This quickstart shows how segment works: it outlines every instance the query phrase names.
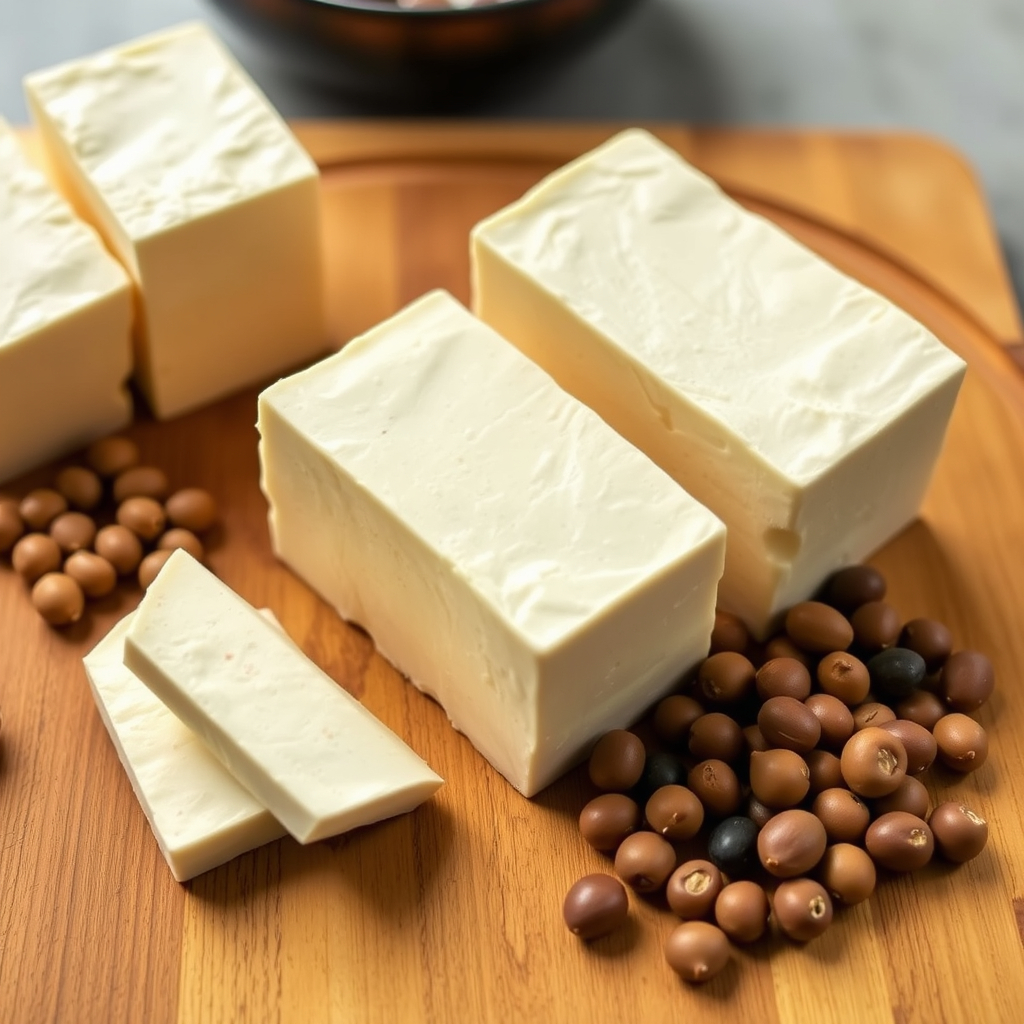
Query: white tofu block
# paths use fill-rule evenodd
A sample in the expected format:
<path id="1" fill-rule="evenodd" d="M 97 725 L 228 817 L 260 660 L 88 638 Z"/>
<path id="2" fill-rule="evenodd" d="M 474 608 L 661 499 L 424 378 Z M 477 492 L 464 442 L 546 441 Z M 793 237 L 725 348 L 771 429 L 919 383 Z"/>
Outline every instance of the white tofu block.
<path id="1" fill-rule="evenodd" d="M 85 670 L 100 714 L 174 878 L 180 883 L 222 864 L 235 857 L 284 835 L 286 829 L 221 765 L 198 736 L 182 722 L 123 664 L 124 638 L 133 620 L 134 612 L 119 622 L 84 659 Z"/>
<path id="2" fill-rule="evenodd" d="M 439 700 L 454 725 L 522 794 L 533 795 L 578 761 L 602 732 L 631 723 L 707 652 L 724 552 L 723 525 L 644 456 L 445 292 L 433 292 L 319 364 L 270 387 L 259 399 L 262 487 L 269 501 L 271 536 L 276 553 L 345 617 L 367 628 L 382 653 L 419 688 Z"/>
<path id="3" fill-rule="evenodd" d="M 0 118 L 0 481 L 14 477 L 125 425 L 131 419 L 131 401 L 125 385 L 131 370 L 131 291 L 125 272 L 104 248 L 97 234 L 80 220 L 26 158 L 11 128 Z"/>
<path id="4" fill-rule="evenodd" d="M 95 225 L 137 285 L 136 376 L 156 416 L 167 419 L 303 362 L 327 349 L 323 305 L 318 171 L 312 161 L 248 76 L 204 27 L 197 24 L 172 29 L 102 53 L 30 75 L 24 80 L 28 105 L 41 134 L 52 175 L 86 219 Z"/>
<path id="5" fill-rule="evenodd" d="M 219 760 L 301 843 L 308 843 L 412 810 L 435 792 L 443 782 L 408 746 L 312 662 L 290 640 L 186 552 L 175 551 L 145 595 L 124 641 L 124 662 L 182 721 L 199 734 Z"/>
<path id="6" fill-rule="evenodd" d="M 846 276 L 764 219 L 743 210 L 712 182 L 647 133 L 632 129 L 550 176 L 521 199 L 476 226 L 471 238 L 475 311 L 727 522 L 729 537 L 720 601 L 763 635 L 781 610 L 811 594 L 829 571 L 867 556 L 915 517 L 939 450 L 966 366 L 924 328 L 890 302 Z"/>

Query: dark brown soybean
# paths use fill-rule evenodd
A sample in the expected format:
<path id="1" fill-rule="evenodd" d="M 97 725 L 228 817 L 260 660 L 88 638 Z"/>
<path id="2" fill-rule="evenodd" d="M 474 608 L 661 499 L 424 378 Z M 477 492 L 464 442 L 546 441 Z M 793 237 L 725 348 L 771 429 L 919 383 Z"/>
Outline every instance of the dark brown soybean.
<path id="1" fill-rule="evenodd" d="M 609 934 L 624 923 L 628 915 L 628 897 L 622 883 L 610 875 L 597 873 L 583 877 L 571 887 L 563 902 L 563 918 L 568 928 L 581 939 L 590 940 Z"/>
<path id="2" fill-rule="evenodd" d="M 933 833 L 936 847 L 944 858 L 958 864 L 972 859 L 982 852 L 987 843 L 988 835 L 988 826 L 985 820 L 965 805 L 957 801 L 951 801 L 938 805 L 927 820 Z"/>
<path id="3" fill-rule="evenodd" d="M 916 870 L 930 861 L 934 848 L 934 839 L 930 828 L 923 819 L 905 812 L 892 812 L 879 816 L 869 827 L 865 836 L 865 846 L 875 863 L 890 870 L 901 872 Z"/>
<path id="4" fill-rule="evenodd" d="M 839 570 L 830 577 L 823 589 L 823 599 L 845 614 L 849 614 L 868 602 L 881 600 L 886 594 L 886 580 L 878 570 L 868 565 L 852 565 Z"/>

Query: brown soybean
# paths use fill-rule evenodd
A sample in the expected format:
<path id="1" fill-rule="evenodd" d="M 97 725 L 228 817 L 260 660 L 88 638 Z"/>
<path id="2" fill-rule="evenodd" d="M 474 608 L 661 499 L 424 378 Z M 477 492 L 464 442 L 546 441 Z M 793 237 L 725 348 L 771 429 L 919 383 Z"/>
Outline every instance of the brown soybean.
<path id="1" fill-rule="evenodd" d="M 92 518 L 81 512 L 72 511 L 63 513 L 55 518 L 50 525 L 49 532 L 58 545 L 65 554 L 70 554 L 76 551 L 90 548 L 94 541 L 97 530 L 96 525 Z"/>
<path id="2" fill-rule="evenodd" d="M 665 960 L 676 973 L 689 982 L 699 983 L 707 981 L 719 974 L 728 964 L 731 958 L 732 948 L 728 938 L 722 930 L 704 921 L 688 921 L 677 926 L 667 938 L 664 949 Z"/>
<path id="3" fill-rule="evenodd" d="M 798 809 L 781 811 L 763 826 L 757 838 L 758 855 L 762 864 L 772 875 L 782 878 L 790 878 L 805 874 L 816 865 L 824 853 L 827 843 L 826 831 L 820 820 L 810 812 Z"/>
<path id="4" fill-rule="evenodd" d="M 877 727 L 887 722 L 895 721 L 896 713 L 887 705 L 876 702 L 871 702 L 860 705 L 853 711 L 855 732 L 871 727 Z"/>
<path id="5" fill-rule="evenodd" d="M 148 589 L 170 557 L 174 552 L 167 550 L 157 550 L 151 552 L 144 557 L 140 563 L 137 576 L 140 587 L 144 590 Z"/>
<path id="6" fill-rule="evenodd" d="M 31 595 L 32 603 L 41 616 L 51 625 L 62 626 L 76 622 L 81 618 L 84 608 L 84 596 L 80 587 L 70 576 L 59 572 L 49 572 L 38 579 L 33 586 Z"/>
<path id="7" fill-rule="evenodd" d="M 850 623 L 837 609 L 820 602 L 806 601 L 794 605 L 785 615 L 785 630 L 790 639 L 799 647 L 810 652 L 823 654 L 844 650 L 853 642 L 854 634 Z"/>
<path id="8" fill-rule="evenodd" d="M 153 541 L 164 531 L 166 516 L 159 502 L 151 498 L 140 496 L 128 498 L 119 505 L 116 514 L 117 523 L 128 528 L 144 541 Z"/>
<path id="9" fill-rule="evenodd" d="M 869 808 L 861 798 L 848 789 L 836 787 L 819 793 L 812 806 L 812 813 L 821 821 L 829 841 L 835 843 L 847 842 L 852 843 L 860 841 L 870 823 L 871 816 Z"/>
<path id="10" fill-rule="evenodd" d="M 950 655 L 952 648 L 952 634 L 946 625 L 934 619 L 918 618 L 907 622 L 903 628 L 898 642 L 898 646 L 915 651 L 925 660 L 927 672 L 936 672 Z"/>
<path id="11" fill-rule="evenodd" d="M 605 791 L 626 791 L 638 782 L 642 774 L 646 758 L 645 750 L 642 742 L 634 733 L 619 729 L 610 731 L 600 738 L 594 748 L 589 761 L 589 775 L 594 785 Z"/>
<path id="12" fill-rule="evenodd" d="M 653 892 L 662 887 L 676 866 L 675 850 L 667 840 L 651 832 L 641 831 L 626 837 L 616 851 L 614 863 L 615 872 L 623 881 L 638 892 L 645 893 Z"/>
<path id="13" fill-rule="evenodd" d="M 94 551 L 111 564 L 119 575 L 127 575 L 135 572 L 141 561 L 143 553 L 142 546 L 137 536 L 125 526 L 115 524 L 100 528 L 94 542 Z"/>
<path id="14" fill-rule="evenodd" d="M 707 812 L 718 817 L 725 817 L 734 813 L 740 806 L 742 799 L 742 790 L 736 773 L 728 764 L 719 759 L 708 759 L 694 766 L 688 774 L 688 788 L 697 795 Z"/>
<path id="15" fill-rule="evenodd" d="M 757 724 L 744 727 L 742 731 L 747 748 L 750 752 L 767 750 L 771 748 Z"/>
<path id="16" fill-rule="evenodd" d="M 870 686 L 870 676 L 866 666 L 861 660 L 844 650 L 827 654 L 818 664 L 817 675 L 818 682 L 823 692 L 837 698 L 849 707 L 856 707 L 866 699 Z"/>
<path id="17" fill-rule="evenodd" d="M 174 493 L 166 502 L 167 517 L 173 525 L 187 529 L 195 533 L 203 533 L 214 525 L 218 516 L 218 508 L 215 500 L 209 492 L 200 488 L 185 488 Z"/>
<path id="18" fill-rule="evenodd" d="M 933 853 L 934 841 L 931 829 L 923 819 L 905 812 L 892 812 L 879 816 L 869 827 L 865 836 L 865 846 L 875 863 L 890 870 L 901 872 L 915 870 L 928 863 Z"/>
<path id="19" fill-rule="evenodd" d="M 841 768 L 844 780 L 850 789 L 862 796 L 871 798 L 884 796 L 896 789 L 906 774 L 907 754 L 902 742 L 895 736 L 880 728 L 869 727 L 854 734 L 844 747 L 841 756 Z"/>
<path id="20" fill-rule="evenodd" d="M 947 707 L 954 712 L 968 713 L 978 709 L 992 694 L 995 684 L 995 673 L 990 659 L 979 651 L 963 650 L 951 655 L 943 666 L 940 681 L 940 687 Z"/>
<path id="21" fill-rule="evenodd" d="M 112 491 L 114 500 L 119 503 L 133 497 L 147 497 L 156 500 L 163 500 L 169 492 L 169 482 L 166 474 L 161 468 L 150 466 L 134 466 L 118 474 L 114 481 Z"/>
<path id="22" fill-rule="evenodd" d="M 757 723 L 766 740 L 773 746 L 786 748 L 801 753 L 809 751 L 817 745 L 821 734 L 820 724 L 814 713 L 801 702 L 791 697 L 780 696 L 771 698 L 763 704 L 758 714 Z"/>
<path id="23" fill-rule="evenodd" d="M 798 647 L 786 634 L 779 634 L 769 640 L 764 649 L 765 661 L 780 658 L 790 658 L 799 661 L 807 667 L 809 671 L 813 670 L 817 658 Z"/>
<path id="24" fill-rule="evenodd" d="M 781 657 L 771 659 L 763 664 L 756 674 L 756 691 L 763 701 L 776 696 L 788 696 L 802 701 L 811 694 L 811 676 L 806 665 L 794 658 Z"/>
<path id="25" fill-rule="evenodd" d="M 579 817 L 579 829 L 585 841 L 596 850 L 604 852 L 616 850 L 623 840 L 640 827 L 640 810 L 636 802 L 626 795 L 617 793 L 605 793 L 588 802 L 584 807 Z"/>
<path id="26" fill-rule="evenodd" d="M 692 723 L 705 713 L 704 709 L 694 698 L 676 693 L 665 698 L 658 704 L 654 715 L 653 724 L 656 735 L 665 743 L 672 746 L 678 746 L 686 743 Z"/>
<path id="27" fill-rule="evenodd" d="M 196 535 L 190 531 L 182 528 L 172 528 L 161 535 L 156 546 L 158 550 L 170 550 L 183 549 L 199 562 L 203 561 L 205 553 L 202 543 Z"/>
<path id="28" fill-rule="evenodd" d="M 139 451 L 137 445 L 129 439 L 121 436 L 112 436 L 96 442 L 89 446 L 86 453 L 86 460 L 91 468 L 100 476 L 106 478 L 113 477 L 139 462 Z"/>
<path id="29" fill-rule="evenodd" d="M 939 759 L 948 767 L 956 771 L 966 773 L 975 771 L 986 762 L 988 754 L 988 737 L 982 726 L 968 716 L 961 713 L 953 713 L 945 716 L 936 724 L 933 734 L 937 744 Z"/>
<path id="30" fill-rule="evenodd" d="M 19 512 L 25 524 L 34 531 L 44 531 L 56 517 L 67 511 L 67 500 L 58 492 L 50 488 L 38 488 L 29 492 L 22 500 L 19 506 Z"/>
<path id="31" fill-rule="evenodd" d="M 752 794 L 748 798 L 747 805 L 746 816 L 752 820 L 758 829 L 762 828 L 767 821 L 771 819 L 777 812 L 763 803 Z"/>
<path id="32" fill-rule="evenodd" d="M 922 818 L 926 818 L 929 801 L 929 796 L 926 786 L 917 778 L 908 774 L 901 782 L 898 788 L 891 793 L 874 801 L 873 808 L 876 816 L 896 811 L 902 811 Z"/>
<path id="33" fill-rule="evenodd" d="M 823 693 L 812 695 L 804 701 L 805 707 L 809 708 L 818 720 L 821 732 L 819 741 L 822 745 L 835 749 L 840 749 L 854 732 L 853 715 L 845 703 L 836 697 Z"/>
<path id="34" fill-rule="evenodd" d="M 744 622 L 737 616 L 722 609 L 716 609 L 714 625 L 711 636 L 710 651 L 712 655 L 725 651 L 744 653 L 747 649 L 751 640 L 750 634 Z"/>
<path id="35" fill-rule="evenodd" d="M 686 921 L 704 917 L 709 915 L 724 884 L 720 870 L 709 861 L 701 859 L 687 861 L 679 866 L 671 875 L 666 886 L 666 898 L 672 911 Z"/>
<path id="36" fill-rule="evenodd" d="M 731 940 L 744 943 L 751 943 L 760 939 L 767 929 L 770 907 L 767 895 L 762 887 L 749 880 L 740 880 L 725 886 L 719 894 L 713 907 L 716 923 Z"/>
<path id="37" fill-rule="evenodd" d="M 717 703 L 735 703 L 744 697 L 753 687 L 756 672 L 753 665 L 743 654 L 730 651 L 724 651 L 713 655 L 703 661 L 698 669 L 697 688 L 700 694 L 708 700 Z"/>
<path id="38" fill-rule="evenodd" d="M 819 866 L 819 878 L 831 897 L 847 905 L 855 905 L 869 898 L 874 891 L 877 879 L 876 867 L 870 856 L 861 848 L 848 843 L 841 843 L 828 847 Z"/>
<path id="39" fill-rule="evenodd" d="M 671 784 L 658 788 L 648 800 L 645 809 L 645 816 L 648 823 L 654 831 L 672 842 L 679 842 L 690 838 L 698 832 L 704 820 L 704 808 L 698 797 L 690 790 L 683 786 Z"/>
<path id="40" fill-rule="evenodd" d="M 0 496 L 0 555 L 9 551 L 25 532 L 25 525 L 19 512 L 18 503 L 14 499 L 4 496 Z"/>
<path id="41" fill-rule="evenodd" d="M 901 619 L 897 610 L 891 605 L 883 601 L 873 601 L 863 605 L 856 610 L 851 617 L 855 641 L 866 651 L 874 653 L 896 645 L 901 631 Z"/>
<path id="42" fill-rule="evenodd" d="M 895 712 L 898 718 L 914 722 L 931 731 L 939 720 L 947 713 L 947 708 L 939 696 L 925 689 L 919 689 L 914 691 L 896 705 Z"/>
<path id="43" fill-rule="evenodd" d="M 59 546 L 48 534 L 38 533 L 25 534 L 14 546 L 11 557 L 13 569 L 28 583 L 32 584 L 45 574 L 59 570 L 62 558 Z"/>
<path id="44" fill-rule="evenodd" d="M 833 908 L 828 892 L 818 883 L 806 877 L 783 882 L 777 887 L 773 901 L 773 909 L 776 922 L 783 933 L 796 941 L 807 942 L 823 933 L 832 922 Z"/>
<path id="45" fill-rule="evenodd" d="M 103 485 L 98 475 L 88 468 L 81 466 L 68 466 L 61 470 L 55 478 L 55 488 L 67 501 L 70 506 L 81 511 L 90 511 L 100 504 L 103 494 Z"/>
<path id="46" fill-rule="evenodd" d="M 937 752 L 937 743 L 930 730 L 907 720 L 897 719 L 891 722 L 884 723 L 879 727 L 895 736 L 902 742 L 907 754 L 908 761 L 906 770 L 908 775 L 915 775 L 926 770 L 934 762 Z"/>
<path id="47" fill-rule="evenodd" d="M 694 757 L 702 760 L 712 758 L 730 762 L 737 760 L 744 748 L 744 738 L 740 726 L 730 717 L 720 712 L 710 712 L 697 719 L 691 726 L 687 748 Z"/>
<path id="48" fill-rule="evenodd" d="M 986 821 L 963 804 L 956 801 L 952 801 L 938 805 L 928 820 L 936 846 L 942 856 L 954 863 L 963 863 L 979 855 L 986 845 L 988 837 L 988 826 Z"/>
<path id="49" fill-rule="evenodd" d="M 868 565 L 852 565 L 839 570 L 830 577 L 824 589 L 825 600 L 844 613 L 849 614 L 865 603 L 881 600 L 886 594 L 886 580 L 878 570 Z"/>
<path id="50" fill-rule="evenodd" d="M 595 873 L 582 878 L 571 887 L 563 902 L 563 918 L 569 930 L 584 940 L 591 940 L 608 934 L 623 924 L 628 916 L 628 898 L 625 889 L 618 880 L 607 874 Z"/>
<path id="51" fill-rule="evenodd" d="M 803 755 L 810 774 L 810 793 L 816 794 L 830 788 L 845 786 L 842 776 L 840 759 L 837 755 L 829 751 L 817 749 L 808 752 Z"/>
<path id="52" fill-rule="evenodd" d="M 86 597 L 92 599 L 100 598 L 110 593 L 116 585 L 117 573 L 113 566 L 104 558 L 90 551 L 77 551 L 68 557 L 64 565 L 64 572 L 77 582 Z"/>
<path id="53" fill-rule="evenodd" d="M 810 787 L 810 773 L 805 760 L 794 751 L 783 749 L 774 749 L 763 752 L 753 752 L 750 757 L 750 784 L 753 795 L 768 808 L 781 809 L 796 806 L 807 794 Z"/>

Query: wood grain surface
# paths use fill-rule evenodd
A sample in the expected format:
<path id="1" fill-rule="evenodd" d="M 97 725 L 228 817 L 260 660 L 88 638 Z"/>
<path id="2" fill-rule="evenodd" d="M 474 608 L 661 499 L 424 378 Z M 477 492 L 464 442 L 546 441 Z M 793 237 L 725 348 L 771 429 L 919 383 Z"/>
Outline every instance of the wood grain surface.
<path id="1" fill-rule="evenodd" d="M 920 137 L 662 130 L 662 136 L 741 199 L 909 310 L 970 361 L 971 367 L 921 519 L 872 559 L 890 578 L 890 598 L 906 618 L 931 614 L 950 624 L 958 644 L 991 654 L 1000 686 L 980 717 L 993 738 L 989 764 L 967 780 L 933 772 L 932 797 L 960 796 L 991 822 L 991 842 L 982 857 L 956 870 L 937 864 L 907 877 L 885 877 L 869 903 L 840 913 L 828 933 L 804 947 L 775 940 L 742 950 L 728 970 L 703 988 L 690 988 L 671 974 L 660 953 L 673 918 L 659 903 L 633 897 L 629 926 L 584 947 L 561 924 L 561 898 L 578 875 L 610 866 L 578 838 L 575 818 L 590 793 L 582 771 L 573 772 L 530 802 L 519 796 L 448 725 L 442 710 L 403 681 L 361 632 L 348 626 L 272 557 L 258 482 L 254 389 L 170 424 L 139 416 L 132 429 L 146 460 L 166 467 L 174 484 L 209 487 L 224 508 L 208 561 L 220 576 L 253 604 L 270 607 L 308 655 L 401 735 L 448 781 L 435 798 L 412 814 L 309 847 L 282 839 L 181 886 L 172 881 L 90 698 L 80 658 L 139 598 L 127 583 L 63 633 L 45 627 L 7 563 L 0 572 L 0 1022 L 430 1021 L 741 1021 L 757 1024 L 1008 1022 L 1024 1019 L 1024 689 L 1017 678 L 1024 661 L 1024 379 L 1014 361 L 1023 334 L 982 196 L 959 157 Z M 608 136 L 611 128 L 316 123 L 298 126 L 302 138 L 323 168 L 330 323 L 338 345 L 435 285 L 469 298 L 467 231 L 476 220 L 514 198 L 549 170 Z M 51 475 L 42 471 L 3 488 L 18 495 Z"/>

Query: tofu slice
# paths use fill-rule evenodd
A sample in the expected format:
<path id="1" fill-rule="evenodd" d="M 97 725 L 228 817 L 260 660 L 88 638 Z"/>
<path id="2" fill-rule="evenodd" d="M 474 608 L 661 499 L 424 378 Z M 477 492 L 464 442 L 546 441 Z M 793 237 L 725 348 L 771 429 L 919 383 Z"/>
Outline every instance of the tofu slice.
<path id="1" fill-rule="evenodd" d="M 286 834 L 284 827 L 225 769 L 196 734 L 123 664 L 124 638 L 134 618 L 133 612 L 118 623 L 83 660 L 97 708 L 175 880 L 183 882 Z"/>
<path id="2" fill-rule="evenodd" d="M 269 387 L 259 398 L 261 484 L 269 502 L 271 536 L 276 553 L 345 617 L 366 627 L 382 653 L 419 688 L 439 700 L 455 727 L 524 795 L 534 795 L 579 760 L 602 732 L 631 723 L 707 653 L 724 553 L 724 526 L 642 454 L 446 293 L 434 291 L 319 364 Z"/>
<path id="3" fill-rule="evenodd" d="M 408 746 L 314 664 L 290 640 L 186 552 L 175 551 L 145 595 L 124 640 L 124 664 L 189 727 L 199 734 L 223 765 L 300 843 L 308 843 L 412 810 L 437 790 L 443 782 Z"/>
<path id="4" fill-rule="evenodd" d="M 156 416 L 175 417 L 328 350 L 323 298 L 318 169 L 253 82 L 204 25 L 192 23 L 26 77 L 24 90 L 55 181 L 126 267 L 137 289 L 136 377 Z"/>
<path id="5" fill-rule="evenodd" d="M 763 635 L 784 608 L 810 595 L 830 571 L 866 557 L 915 517 L 941 445 L 966 365 L 923 327 L 881 296 L 849 278 L 759 216 L 746 212 L 709 180 L 646 132 L 632 129 L 550 176 L 521 199 L 475 226 L 471 239 L 474 311 L 638 447 L 726 522 L 730 535 L 719 601 Z"/>
<path id="6" fill-rule="evenodd" d="M 12 129 L 0 118 L 0 481 L 14 477 L 122 427 L 131 419 L 132 405 L 125 383 L 131 371 L 131 295 L 129 281 L 119 264 L 107 253 L 96 233 L 79 219 L 26 158 Z"/>

